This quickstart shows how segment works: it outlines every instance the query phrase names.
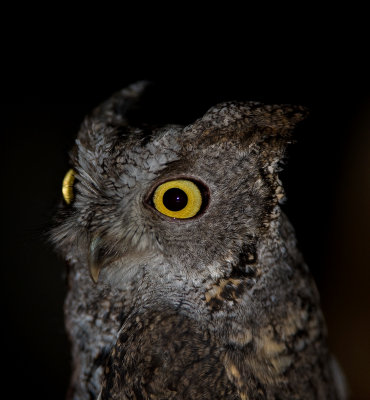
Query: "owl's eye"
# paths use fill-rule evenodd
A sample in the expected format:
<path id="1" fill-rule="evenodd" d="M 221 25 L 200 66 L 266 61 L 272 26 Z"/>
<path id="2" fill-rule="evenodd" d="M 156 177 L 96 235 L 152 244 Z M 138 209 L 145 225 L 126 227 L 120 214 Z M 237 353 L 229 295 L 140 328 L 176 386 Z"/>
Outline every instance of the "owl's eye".
<path id="1" fill-rule="evenodd" d="M 63 180 L 62 189 L 63 198 L 68 205 L 71 203 L 74 197 L 73 188 L 73 186 L 75 178 L 75 173 L 73 169 L 70 169 L 66 174 Z"/>
<path id="2" fill-rule="evenodd" d="M 155 208 L 164 215 L 175 218 L 184 219 L 193 217 L 199 213 L 205 206 L 206 199 L 205 192 L 202 187 L 189 180 L 181 179 L 177 180 L 171 180 L 159 185 L 155 190 L 152 199 Z"/>

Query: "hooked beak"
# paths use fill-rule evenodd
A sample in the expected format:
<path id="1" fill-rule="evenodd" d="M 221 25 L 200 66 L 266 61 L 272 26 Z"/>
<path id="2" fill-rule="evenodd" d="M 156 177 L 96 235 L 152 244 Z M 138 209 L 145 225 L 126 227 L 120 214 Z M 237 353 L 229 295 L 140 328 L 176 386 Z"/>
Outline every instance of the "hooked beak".
<path id="1" fill-rule="evenodd" d="M 96 236 L 91 242 L 89 251 L 88 264 L 90 273 L 93 280 L 96 284 L 98 281 L 99 275 L 102 268 L 102 259 L 99 255 L 100 251 L 100 246 L 101 240 L 99 236 Z"/>
<path id="2" fill-rule="evenodd" d="M 89 252 L 88 261 L 88 265 L 91 277 L 96 284 L 98 281 L 101 270 L 113 261 L 117 254 L 111 246 L 106 246 L 105 241 L 100 236 L 96 236 L 91 242 Z"/>

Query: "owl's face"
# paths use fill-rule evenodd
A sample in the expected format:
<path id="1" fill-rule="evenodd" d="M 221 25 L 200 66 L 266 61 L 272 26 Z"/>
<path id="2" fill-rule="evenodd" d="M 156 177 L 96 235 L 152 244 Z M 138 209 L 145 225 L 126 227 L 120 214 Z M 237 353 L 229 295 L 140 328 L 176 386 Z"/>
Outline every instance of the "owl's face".
<path id="1" fill-rule="evenodd" d="M 128 125 L 125 121 L 116 126 L 106 119 L 103 113 L 87 120 L 80 133 L 72 156 L 73 172 L 65 180 L 65 203 L 59 217 L 59 226 L 54 232 L 54 239 L 65 254 L 88 264 L 94 281 L 101 280 L 123 287 L 142 273 L 153 278 L 157 276 L 190 281 L 196 285 L 208 278 L 216 279 L 222 276 L 236 263 L 243 248 L 248 247 L 252 253 L 260 237 L 268 231 L 271 222 L 278 214 L 278 203 L 284 195 L 276 173 L 293 125 L 302 118 L 302 109 L 289 107 L 266 106 L 256 103 L 223 103 L 211 109 L 200 119 L 185 127 L 173 125 L 152 129 Z"/>

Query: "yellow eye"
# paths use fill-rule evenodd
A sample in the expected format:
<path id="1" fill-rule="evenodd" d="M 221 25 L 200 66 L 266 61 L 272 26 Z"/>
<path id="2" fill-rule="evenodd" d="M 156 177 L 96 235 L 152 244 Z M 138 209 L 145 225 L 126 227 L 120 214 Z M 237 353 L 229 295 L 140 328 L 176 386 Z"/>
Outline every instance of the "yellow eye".
<path id="1" fill-rule="evenodd" d="M 153 202 L 156 209 L 163 214 L 170 217 L 182 219 L 190 218 L 196 215 L 201 209 L 203 201 L 202 193 L 196 184 L 188 180 L 178 180 L 168 181 L 158 186 L 153 195 Z"/>
<path id="2" fill-rule="evenodd" d="M 66 203 L 69 204 L 72 202 L 74 195 L 73 190 L 73 186 L 75 177 L 75 173 L 73 169 L 70 169 L 66 174 L 63 180 L 62 189 L 62 191 L 63 197 Z"/>

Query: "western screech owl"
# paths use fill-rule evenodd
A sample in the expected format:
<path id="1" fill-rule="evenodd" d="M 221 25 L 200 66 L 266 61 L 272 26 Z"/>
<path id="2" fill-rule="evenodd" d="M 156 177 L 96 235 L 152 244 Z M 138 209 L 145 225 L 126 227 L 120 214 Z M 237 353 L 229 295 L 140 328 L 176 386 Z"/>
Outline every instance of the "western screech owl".
<path id="1" fill-rule="evenodd" d="M 204 116 L 187 126 L 174 125 L 151 126 L 140 118 L 140 100 L 149 85 L 141 81 L 119 92 L 92 112 L 83 123 L 71 155 L 72 168 L 66 176 L 63 185 L 64 202 L 59 209 L 51 236 L 57 248 L 67 261 L 69 289 L 65 304 L 66 326 L 72 345 L 73 371 L 68 395 L 69 399 L 290 399 L 343 399 L 341 374 L 326 347 L 326 332 L 316 287 L 297 247 L 294 231 L 279 205 L 285 195 L 277 174 L 293 129 L 305 114 L 304 108 L 286 105 L 266 105 L 255 102 L 226 102 L 211 108 Z"/>

